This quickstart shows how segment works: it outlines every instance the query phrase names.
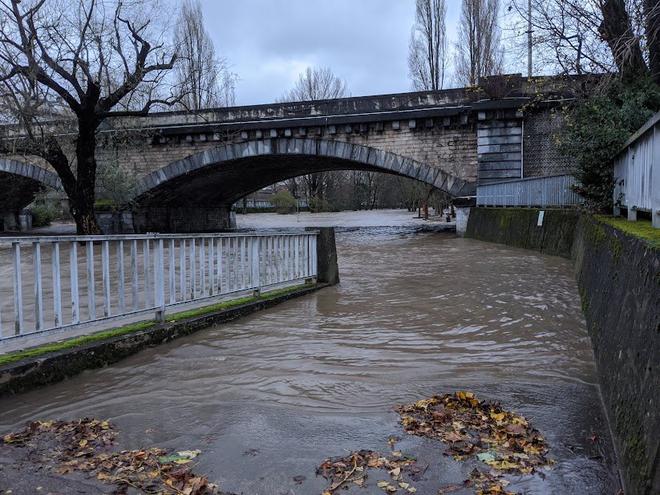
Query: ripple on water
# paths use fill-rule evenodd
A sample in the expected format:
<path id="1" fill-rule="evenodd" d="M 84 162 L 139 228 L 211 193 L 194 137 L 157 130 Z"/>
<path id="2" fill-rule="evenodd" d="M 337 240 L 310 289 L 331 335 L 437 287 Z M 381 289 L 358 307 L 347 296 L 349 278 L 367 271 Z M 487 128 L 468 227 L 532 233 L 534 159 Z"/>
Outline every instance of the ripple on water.
<path id="1" fill-rule="evenodd" d="M 195 443 L 217 438 L 209 471 L 231 465 L 231 457 L 223 458 L 223 446 L 246 450 L 256 442 L 269 443 L 287 421 L 298 421 L 288 435 L 303 435 L 305 439 L 328 436 L 328 455 L 342 454 L 345 449 L 359 447 L 353 443 L 359 434 L 334 416 L 353 421 L 376 439 L 383 435 L 376 430 L 395 403 L 408 402 L 433 393 L 471 387 L 509 403 L 526 406 L 519 394 L 553 409 L 564 392 L 535 395 L 529 390 L 590 390 L 597 399 L 594 364 L 569 261 L 442 234 L 427 234 L 391 229 L 370 229 L 339 233 L 338 242 L 342 283 L 299 300 L 150 349 L 107 368 L 88 372 L 47 389 L 4 400 L 0 405 L 2 430 L 12 429 L 30 418 L 92 416 L 112 417 L 126 431 L 131 443 L 160 442 L 195 448 Z M 256 486 L 237 481 L 233 488 L 260 494 Z M 560 410 L 556 414 L 572 414 L 565 402 Z M 285 469 L 273 460 L 265 469 Z M 291 455 L 311 455 L 298 452 L 291 446 Z M 271 438 L 262 429 L 272 429 Z"/>

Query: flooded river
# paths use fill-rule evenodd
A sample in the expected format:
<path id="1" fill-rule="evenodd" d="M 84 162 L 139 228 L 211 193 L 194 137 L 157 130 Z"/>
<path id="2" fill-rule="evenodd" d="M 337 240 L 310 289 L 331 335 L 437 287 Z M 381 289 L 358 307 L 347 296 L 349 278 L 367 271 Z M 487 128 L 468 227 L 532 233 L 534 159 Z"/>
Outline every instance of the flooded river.
<path id="1" fill-rule="evenodd" d="M 429 465 L 422 479 L 414 484 L 419 494 L 434 495 L 442 485 L 462 482 L 476 465 L 443 456 L 444 444 L 403 434 L 393 405 L 458 390 L 469 390 L 526 416 L 546 437 L 555 466 L 543 476 L 510 477 L 512 492 L 536 494 L 617 494 L 618 486 L 610 440 L 599 396 L 594 363 L 570 263 L 563 259 L 462 238 L 446 233 L 425 233 L 402 227 L 346 230 L 337 234 L 342 284 L 230 323 L 142 352 L 108 368 L 86 372 L 61 384 L 0 401 L 0 432 L 17 429 L 28 419 L 93 416 L 111 419 L 119 427 L 121 448 L 159 446 L 175 449 L 202 449 L 196 470 L 219 484 L 223 490 L 249 495 L 320 494 L 328 484 L 314 470 L 323 459 L 361 449 L 388 451 L 388 436 L 402 436 L 397 448 Z M 366 488 L 353 487 L 348 493 L 382 493 L 373 475 Z"/>

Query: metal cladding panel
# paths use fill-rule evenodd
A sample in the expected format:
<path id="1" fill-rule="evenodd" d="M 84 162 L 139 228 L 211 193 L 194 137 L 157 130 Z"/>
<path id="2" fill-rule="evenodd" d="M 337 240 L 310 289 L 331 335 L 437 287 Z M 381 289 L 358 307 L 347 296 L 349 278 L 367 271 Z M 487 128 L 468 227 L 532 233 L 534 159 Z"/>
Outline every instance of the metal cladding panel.
<path id="1" fill-rule="evenodd" d="M 477 130 L 478 162 L 477 174 L 479 183 L 491 182 L 497 180 L 508 180 L 522 177 L 522 124 L 520 120 L 511 121 L 493 121 L 480 124 Z"/>
<path id="2" fill-rule="evenodd" d="M 659 213 L 660 205 L 660 122 L 655 125 L 639 136 L 619 155 L 615 163 L 614 172 L 615 184 L 614 201 L 624 207 L 653 212 L 654 217 Z"/>
<path id="3" fill-rule="evenodd" d="M 515 207 L 519 206 L 530 207 L 556 207 L 577 205 L 582 203 L 582 198 L 574 192 L 573 187 L 576 183 L 575 177 L 568 175 L 533 178 L 495 182 L 487 184 L 478 184 L 477 189 L 477 206 L 504 206 Z"/>

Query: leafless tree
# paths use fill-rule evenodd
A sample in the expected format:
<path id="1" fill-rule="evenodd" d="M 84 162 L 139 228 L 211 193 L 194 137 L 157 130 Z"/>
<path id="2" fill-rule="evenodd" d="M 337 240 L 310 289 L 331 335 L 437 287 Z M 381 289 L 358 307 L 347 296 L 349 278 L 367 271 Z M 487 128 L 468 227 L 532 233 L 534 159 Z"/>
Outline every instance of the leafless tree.
<path id="1" fill-rule="evenodd" d="M 284 94 L 278 101 L 282 102 L 303 101 L 313 101 L 338 98 L 348 96 L 348 91 L 346 83 L 334 74 L 330 68 L 324 67 L 308 67 L 304 72 L 300 74 L 293 88 Z M 332 175 L 328 172 L 319 172 L 302 176 L 300 180 L 304 186 L 309 204 L 321 204 L 324 200 L 324 195 Z M 298 183 L 294 180 L 288 187 L 298 189 Z"/>
<path id="2" fill-rule="evenodd" d="M 183 0 L 175 32 L 175 45 L 177 49 L 179 58 L 175 68 L 175 77 L 183 95 L 180 104 L 182 108 L 192 110 L 224 106 L 232 106 L 235 102 L 235 85 L 236 75 L 230 72 L 226 59 L 217 57 L 213 42 L 204 26 L 202 10 L 200 0 Z"/>
<path id="3" fill-rule="evenodd" d="M 119 2 L 111 0 L 0 0 L 0 86 L 9 119 L 20 126 L 20 131 L 5 129 L 0 151 L 36 156 L 48 163 L 57 172 L 70 201 L 70 208 L 79 233 L 90 234 L 100 233 L 94 210 L 97 165 L 96 152 L 99 127 L 110 117 L 144 115 L 155 106 L 176 104 L 177 96 L 164 90 L 166 76 L 175 63 L 176 55 L 165 45 L 163 32 L 154 20 L 160 7 L 156 0 Z M 8 139 L 7 134 L 13 134 L 14 139 Z"/>
<path id="4" fill-rule="evenodd" d="M 593 72 L 601 72 L 611 69 L 611 58 L 598 33 L 598 11 L 584 2 L 580 4 L 556 0 L 531 0 L 531 11 L 527 0 L 515 0 L 509 7 L 509 18 L 515 16 L 511 23 L 515 40 L 516 34 L 523 45 L 528 43 L 527 30 L 532 30 L 532 46 L 537 70 L 546 72 L 550 71 L 562 74 L 579 74 Z"/>
<path id="5" fill-rule="evenodd" d="M 282 102 L 305 101 L 312 101 L 345 97 L 349 94 L 345 81 L 334 75 L 331 69 L 327 67 L 308 67 L 304 72 L 300 74 L 293 88 L 285 93 L 279 100 Z"/>
<path id="6" fill-rule="evenodd" d="M 652 75 L 656 81 L 660 83 L 660 2 L 656 0 L 532 0 L 531 18 L 527 9 L 527 0 L 514 0 L 511 5 L 512 14 L 526 23 L 531 20 L 536 58 L 542 66 L 552 68 L 557 72 L 570 74 L 618 72 L 622 77 L 633 78 L 646 74 Z"/>
<path id="7" fill-rule="evenodd" d="M 458 33 L 458 41 L 456 45 L 456 74 L 457 80 L 460 84 L 473 86 L 478 84 L 479 78 L 500 73 L 503 65 L 503 52 L 500 37 L 500 28 L 498 24 L 499 6 L 499 0 L 462 0 L 462 7 Z"/>
<path id="8" fill-rule="evenodd" d="M 447 8 L 445 0 L 416 0 L 416 10 L 415 23 L 410 37 L 408 62 L 410 78 L 414 89 L 419 91 L 426 90 L 437 90 L 442 89 L 444 85 L 447 60 L 447 47 L 446 16 Z"/>

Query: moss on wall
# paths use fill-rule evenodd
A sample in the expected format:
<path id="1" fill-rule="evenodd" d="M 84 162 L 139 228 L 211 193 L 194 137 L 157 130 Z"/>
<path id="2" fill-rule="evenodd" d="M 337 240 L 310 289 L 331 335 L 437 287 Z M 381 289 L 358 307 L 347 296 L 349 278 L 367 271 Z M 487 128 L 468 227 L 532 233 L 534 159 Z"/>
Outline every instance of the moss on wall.
<path id="1" fill-rule="evenodd" d="M 473 208 L 470 213 L 466 236 L 486 241 L 501 243 L 517 247 L 541 251 L 547 254 L 570 257 L 575 227 L 578 217 L 578 213 L 572 210 L 544 210 L 543 224 L 539 227 L 537 223 L 539 216 L 540 209 L 515 208 Z"/>

